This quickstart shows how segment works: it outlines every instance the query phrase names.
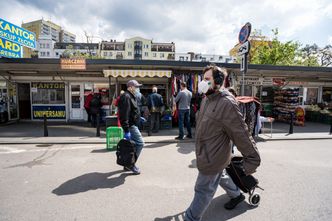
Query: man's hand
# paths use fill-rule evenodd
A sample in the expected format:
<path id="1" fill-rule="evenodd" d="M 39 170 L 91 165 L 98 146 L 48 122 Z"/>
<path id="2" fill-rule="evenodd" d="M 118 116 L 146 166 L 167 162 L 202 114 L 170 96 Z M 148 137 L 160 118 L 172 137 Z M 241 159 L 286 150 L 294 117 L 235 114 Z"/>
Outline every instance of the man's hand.
<path id="1" fill-rule="evenodd" d="M 128 132 L 124 134 L 124 139 L 129 140 L 131 140 L 131 134 L 132 133 Z"/>

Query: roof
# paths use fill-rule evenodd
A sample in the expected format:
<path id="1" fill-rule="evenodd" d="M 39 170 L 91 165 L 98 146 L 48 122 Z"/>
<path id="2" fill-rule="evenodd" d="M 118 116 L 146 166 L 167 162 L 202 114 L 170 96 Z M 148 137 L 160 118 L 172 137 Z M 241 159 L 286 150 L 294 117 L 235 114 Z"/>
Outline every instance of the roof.
<path id="1" fill-rule="evenodd" d="M 103 70 L 112 69 L 138 69 L 161 70 L 171 70 L 174 72 L 201 72 L 205 66 L 209 65 L 209 62 L 194 62 L 186 61 L 164 60 L 130 60 L 108 59 L 87 59 L 86 61 L 87 67 L 86 72 L 102 73 Z M 305 78 L 315 80 L 319 80 L 332 81 L 332 67 L 316 67 L 294 66 L 257 65 L 249 63 L 247 76 L 282 77 L 291 77 L 295 79 L 301 79 Z M 41 74 L 45 72 L 49 73 L 76 72 L 71 70 L 60 70 L 60 59 L 47 59 L 25 58 L 16 59 L 0 58 L 0 74 L 13 73 L 17 72 L 32 71 L 37 72 Z M 232 72 L 237 75 L 241 75 L 240 68 L 240 64 L 230 63 L 215 63 L 216 65 L 227 68 L 228 72 Z"/>

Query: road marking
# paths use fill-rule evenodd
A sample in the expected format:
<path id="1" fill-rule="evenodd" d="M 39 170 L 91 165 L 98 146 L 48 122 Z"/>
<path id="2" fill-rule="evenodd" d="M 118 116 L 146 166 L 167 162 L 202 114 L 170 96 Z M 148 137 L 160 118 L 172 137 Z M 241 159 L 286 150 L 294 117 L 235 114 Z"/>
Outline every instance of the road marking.
<path id="1" fill-rule="evenodd" d="M 105 145 L 101 144 L 103 145 L 77 145 L 73 146 L 63 145 L 56 145 L 46 148 L 36 148 L 36 145 L 33 145 L 33 149 L 22 149 L 10 146 L 1 146 L 0 149 L 0 155 L 3 154 L 11 154 L 29 152 L 40 152 L 48 150 L 50 151 L 67 150 L 89 149 L 101 149 L 105 148 Z"/>

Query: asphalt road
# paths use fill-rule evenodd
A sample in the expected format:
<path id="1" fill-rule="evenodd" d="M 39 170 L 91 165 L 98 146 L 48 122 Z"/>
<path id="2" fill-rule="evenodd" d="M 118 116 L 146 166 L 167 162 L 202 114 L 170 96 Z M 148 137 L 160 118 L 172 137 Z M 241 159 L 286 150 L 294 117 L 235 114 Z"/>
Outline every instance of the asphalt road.
<path id="1" fill-rule="evenodd" d="M 194 145 L 189 143 L 183 144 L 151 144 L 145 148 L 138 164 L 142 171 L 141 175 L 135 176 L 123 172 L 120 167 L 115 164 L 115 152 L 106 152 L 103 145 L 0 145 L 0 221 L 15 220 L 19 221 L 32 220 L 70 220 L 161 221 L 182 220 L 183 212 L 191 202 L 193 195 L 193 189 L 197 173 L 194 150 Z M 332 140 L 316 140 L 314 141 L 280 141 L 257 143 L 261 154 L 262 164 L 255 176 L 260 180 L 260 184 L 266 191 L 258 190 L 262 197 L 261 204 L 255 208 L 250 207 L 247 202 L 243 202 L 234 211 L 227 211 L 223 209 L 223 205 L 228 199 L 222 189 L 218 190 L 212 203 L 202 220 L 209 221 L 238 220 L 292 220 L 297 221 L 332 220 Z"/>

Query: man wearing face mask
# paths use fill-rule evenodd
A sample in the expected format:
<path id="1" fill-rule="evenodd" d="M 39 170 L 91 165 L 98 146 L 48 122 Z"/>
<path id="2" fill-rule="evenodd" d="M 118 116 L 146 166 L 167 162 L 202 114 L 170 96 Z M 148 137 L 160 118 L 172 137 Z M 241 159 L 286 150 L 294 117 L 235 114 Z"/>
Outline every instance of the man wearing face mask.
<path id="1" fill-rule="evenodd" d="M 254 173 L 256 169 L 260 164 L 260 157 L 255 142 L 249 133 L 235 98 L 227 91 L 223 87 L 225 77 L 227 76 L 226 70 L 220 68 L 212 65 L 205 68 L 203 72 L 204 74 L 204 80 L 198 84 L 199 92 L 206 95 L 201 104 L 200 110 L 197 114 L 196 133 L 196 151 L 197 167 L 199 171 L 195 186 L 195 193 L 194 198 L 190 206 L 186 212 L 186 221 L 199 221 L 212 200 L 219 184 L 232 199 L 223 206 L 227 209 L 233 209 L 239 203 L 244 200 L 244 195 L 241 194 L 239 190 L 229 177 L 225 173 L 225 168 L 229 165 L 231 158 L 231 141 L 233 141 L 243 156 L 245 173 L 248 175 Z"/>
<path id="2" fill-rule="evenodd" d="M 143 84 L 139 84 L 136 80 L 130 80 L 127 84 L 127 91 L 121 95 L 118 105 L 119 111 L 119 116 L 120 122 L 125 134 L 124 137 L 125 139 L 134 141 L 136 150 L 137 160 L 144 145 L 143 138 L 138 128 L 138 126 L 140 119 L 140 111 L 137 103 L 136 96 L 135 96 L 139 90 L 139 88 Z M 135 164 L 129 168 L 125 167 L 124 170 L 131 171 L 136 175 L 140 174 L 140 170 Z"/>

